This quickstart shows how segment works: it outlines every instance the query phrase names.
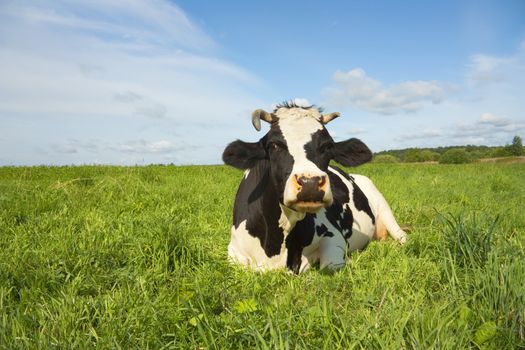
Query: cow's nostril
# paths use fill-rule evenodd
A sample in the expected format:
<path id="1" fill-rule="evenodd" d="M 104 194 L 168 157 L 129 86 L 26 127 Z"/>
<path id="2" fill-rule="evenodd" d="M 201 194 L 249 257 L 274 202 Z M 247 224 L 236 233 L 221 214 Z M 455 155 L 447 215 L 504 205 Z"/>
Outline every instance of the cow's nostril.
<path id="1" fill-rule="evenodd" d="M 327 180 L 328 182 L 327 176 L 299 176 L 295 175 L 295 179 L 298 189 L 303 191 L 314 191 L 321 190 L 326 186 Z"/>
<path id="2" fill-rule="evenodd" d="M 303 176 L 299 177 L 296 174 L 296 179 L 297 183 L 301 186 L 304 186 L 305 182 L 307 182 L 307 178 Z"/>
<path id="3" fill-rule="evenodd" d="M 321 176 L 321 178 L 319 182 L 319 188 L 325 187 L 324 186 L 326 183 L 326 176 Z"/>

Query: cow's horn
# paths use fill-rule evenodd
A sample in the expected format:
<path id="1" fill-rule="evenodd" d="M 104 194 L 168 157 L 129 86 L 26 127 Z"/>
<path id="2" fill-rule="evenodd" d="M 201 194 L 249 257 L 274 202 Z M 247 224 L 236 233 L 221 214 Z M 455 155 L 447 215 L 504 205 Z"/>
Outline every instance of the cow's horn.
<path id="1" fill-rule="evenodd" d="M 333 113 L 322 115 L 320 121 L 324 124 L 326 124 L 340 116 L 340 113 L 336 112 L 333 112 Z"/>
<path id="2" fill-rule="evenodd" d="M 261 109 L 256 109 L 252 114 L 252 123 L 256 130 L 260 132 L 261 126 L 260 121 L 261 119 L 269 123 L 272 123 L 275 119 L 273 115 Z"/>

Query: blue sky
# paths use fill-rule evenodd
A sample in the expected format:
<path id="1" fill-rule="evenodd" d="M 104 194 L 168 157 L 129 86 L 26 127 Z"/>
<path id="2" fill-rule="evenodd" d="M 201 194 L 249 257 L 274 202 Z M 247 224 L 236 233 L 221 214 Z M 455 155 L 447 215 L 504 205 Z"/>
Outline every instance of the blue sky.
<path id="1" fill-rule="evenodd" d="M 103 1 L 20 1 L 2 1 L 0 8 L 0 165 L 69 164 L 147 164 L 152 163 L 217 164 L 226 143 L 238 138 L 254 141 L 261 137 L 251 126 L 250 113 L 257 108 L 271 109 L 274 104 L 283 100 L 297 98 L 323 106 L 327 112 L 338 111 L 343 115 L 329 125 L 329 131 L 338 140 L 358 136 L 375 151 L 399 148 L 473 144 L 502 145 L 511 141 L 514 135 L 525 136 L 525 1 L 323 1 L 205 1 L 201 0 Z"/>

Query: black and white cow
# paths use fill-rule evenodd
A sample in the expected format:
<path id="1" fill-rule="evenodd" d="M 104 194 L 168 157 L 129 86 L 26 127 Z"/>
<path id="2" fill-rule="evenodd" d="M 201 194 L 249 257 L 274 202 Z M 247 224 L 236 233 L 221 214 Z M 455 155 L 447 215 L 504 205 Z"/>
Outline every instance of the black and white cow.
<path id="1" fill-rule="evenodd" d="M 223 160 L 227 164 L 245 171 L 235 199 L 231 240 L 227 251 L 232 260 L 258 270 L 264 270 L 286 267 L 295 273 L 303 272 L 314 264 L 319 263 L 320 268 L 333 270 L 344 266 L 347 253 L 364 248 L 372 238 L 386 238 L 386 230 L 400 243 L 405 243 L 406 234 L 398 225 L 385 199 L 370 180 L 365 176 L 349 174 L 334 166 L 328 166 L 331 159 L 345 166 L 355 166 L 371 161 L 372 154 L 365 144 L 354 138 L 341 142 L 334 142 L 324 125 L 340 115 L 336 113 L 322 115 L 320 110 L 313 106 L 301 107 L 292 102 L 279 105 L 271 114 L 260 109 L 252 113 L 252 120 L 256 129 L 260 130 L 260 119 L 271 123 L 269 132 L 257 142 L 249 143 L 237 140 L 227 146 L 223 154 Z"/>

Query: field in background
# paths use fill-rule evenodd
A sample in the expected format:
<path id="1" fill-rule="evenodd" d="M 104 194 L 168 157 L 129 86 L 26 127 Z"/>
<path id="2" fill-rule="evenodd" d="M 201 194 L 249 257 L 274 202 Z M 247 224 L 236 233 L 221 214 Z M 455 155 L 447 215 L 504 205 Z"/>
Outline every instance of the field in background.
<path id="1" fill-rule="evenodd" d="M 517 157 L 510 157 L 490 158 L 485 158 L 477 160 L 480 162 L 491 163 L 509 163 L 507 164 L 516 163 L 525 163 L 525 156 L 519 156 Z"/>
<path id="2" fill-rule="evenodd" d="M 281 271 L 259 274 L 228 264 L 226 257 L 234 194 L 243 173 L 223 166 L 180 167 L 168 166 L 128 167 L 42 167 L 0 168 L 0 348 L 143 348 L 206 349 L 281 348 L 333 349 L 337 348 L 438 349 L 480 348 L 507 349 L 525 348 L 525 187 L 525 166 L 521 164 L 477 164 L 463 165 L 368 164 L 352 171 L 370 176 L 388 200 L 399 222 L 412 226 L 408 244 L 402 247 L 392 241 L 371 243 L 365 251 L 352 254 L 345 269 L 333 275 L 324 275 L 315 269 L 296 277 Z"/>

